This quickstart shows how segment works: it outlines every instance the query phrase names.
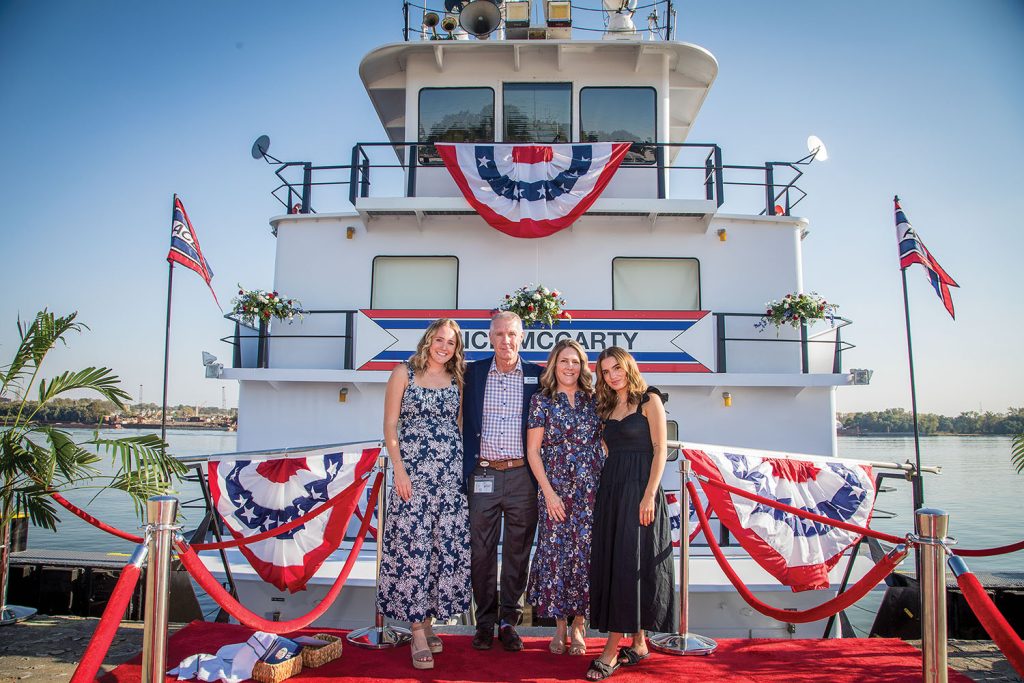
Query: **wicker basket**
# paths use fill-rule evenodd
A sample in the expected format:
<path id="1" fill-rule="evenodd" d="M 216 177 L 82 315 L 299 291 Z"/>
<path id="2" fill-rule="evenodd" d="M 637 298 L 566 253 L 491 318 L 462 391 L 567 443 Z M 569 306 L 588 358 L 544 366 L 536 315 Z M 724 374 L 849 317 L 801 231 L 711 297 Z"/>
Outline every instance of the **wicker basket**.
<path id="1" fill-rule="evenodd" d="M 259 683 L 278 683 L 294 676 L 301 672 L 303 668 L 303 656 L 296 656 L 277 664 L 269 664 L 259 660 L 254 667 L 251 678 Z"/>
<path id="2" fill-rule="evenodd" d="M 321 666 L 340 657 L 342 653 L 343 646 L 343 642 L 341 638 L 332 635 L 321 633 L 316 633 L 312 637 L 325 642 L 321 647 L 305 645 L 301 651 L 301 655 L 303 666 L 309 668 L 313 668 Z"/>

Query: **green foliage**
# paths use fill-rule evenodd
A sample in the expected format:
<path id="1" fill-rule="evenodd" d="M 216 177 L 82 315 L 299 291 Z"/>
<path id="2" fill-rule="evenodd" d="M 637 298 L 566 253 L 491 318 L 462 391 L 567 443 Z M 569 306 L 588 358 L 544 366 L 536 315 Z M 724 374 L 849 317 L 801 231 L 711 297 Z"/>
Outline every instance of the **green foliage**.
<path id="1" fill-rule="evenodd" d="M 39 378 L 41 367 L 49 351 L 59 343 L 66 343 L 66 334 L 89 328 L 75 321 L 76 313 L 61 317 L 43 309 L 27 327 L 19 318 L 17 323 L 20 343 L 9 364 L 0 368 L 0 524 L 6 524 L 16 515 L 27 514 L 34 525 L 54 530 L 59 519 L 49 493 L 56 490 L 87 487 L 117 489 L 129 494 L 139 513 L 146 498 L 168 492 L 172 477 L 185 471 L 180 463 L 166 454 L 166 446 L 157 436 L 147 435 L 113 439 L 100 437 L 98 433 L 86 441 L 77 444 L 68 432 L 44 422 L 41 418 L 54 414 L 71 402 L 60 397 L 70 391 L 96 393 L 100 400 L 91 402 L 95 410 L 89 421 L 99 424 L 107 408 L 124 410 L 130 395 L 119 387 L 119 378 L 108 368 L 87 368 L 76 372 L 66 371 L 50 379 Z M 114 469 L 113 475 L 103 477 L 95 466 L 101 459 L 101 454 L 109 456 Z M 34 387 L 37 391 L 36 401 L 27 399 Z"/>
<path id="2" fill-rule="evenodd" d="M 919 432 L 924 435 L 946 434 L 1008 435 L 1024 433 L 1024 408 L 1011 408 L 1005 413 L 967 411 L 953 417 L 921 412 L 918 417 Z M 862 412 L 841 414 L 837 416 L 846 431 L 857 433 L 913 433 L 912 412 L 899 408 L 892 408 L 882 411 Z"/>
<path id="3" fill-rule="evenodd" d="M 1018 473 L 1024 474 L 1024 433 L 1017 433 L 1013 439 L 1011 449 L 1011 460 L 1016 468 Z"/>

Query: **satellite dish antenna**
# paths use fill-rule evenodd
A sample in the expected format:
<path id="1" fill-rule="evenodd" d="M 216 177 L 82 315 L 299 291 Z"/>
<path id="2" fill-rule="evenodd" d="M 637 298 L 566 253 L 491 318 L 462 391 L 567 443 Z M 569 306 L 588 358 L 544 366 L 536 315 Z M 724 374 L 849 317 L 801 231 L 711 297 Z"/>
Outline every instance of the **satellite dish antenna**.
<path id="1" fill-rule="evenodd" d="M 815 160 L 824 161 L 828 160 L 828 154 L 826 146 L 818 136 L 814 135 L 810 135 L 807 140 L 807 149 L 811 156 L 811 160 Z"/>
<path id="2" fill-rule="evenodd" d="M 459 23 L 462 28 L 479 39 L 483 39 L 497 28 L 501 21 L 501 12 L 496 3 L 491 0 L 473 0 L 462 9 L 459 14 Z"/>
<path id="3" fill-rule="evenodd" d="M 258 159 L 265 158 L 269 150 L 270 143 L 270 139 L 268 135 L 260 135 L 253 144 L 251 151 L 251 154 L 254 159 Z"/>

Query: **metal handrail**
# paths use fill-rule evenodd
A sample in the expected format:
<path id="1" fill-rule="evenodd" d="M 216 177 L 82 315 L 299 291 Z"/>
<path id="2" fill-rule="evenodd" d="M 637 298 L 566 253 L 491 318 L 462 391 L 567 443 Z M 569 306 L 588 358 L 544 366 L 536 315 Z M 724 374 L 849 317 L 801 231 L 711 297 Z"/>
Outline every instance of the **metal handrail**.
<path id="1" fill-rule="evenodd" d="M 342 369 L 349 370 L 354 369 L 354 343 L 355 309 L 322 309 L 301 311 L 303 315 L 333 314 L 345 316 L 345 334 L 270 334 L 265 322 L 260 322 L 258 327 L 254 327 L 239 320 L 231 314 L 223 316 L 235 323 L 234 334 L 219 339 L 223 342 L 234 346 L 232 368 L 243 368 L 242 347 L 242 339 L 257 340 L 257 368 L 269 369 L 269 339 L 342 339 L 346 340 L 342 362 Z M 241 335 L 242 327 L 257 333 Z"/>
<path id="2" fill-rule="evenodd" d="M 834 348 L 832 374 L 842 373 L 842 352 L 856 348 L 856 345 L 842 339 L 841 329 L 851 324 L 851 320 L 835 315 L 832 329 L 837 333 L 834 340 L 810 339 L 807 322 L 803 321 L 800 326 L 800 339 L 788 339 L 756 337 L 729 337 L 726 332 L 726 319 L 732 317 L 761 318 L 762 314 L 752 313 L 712 312 L 716 319 L 717 360 L 716 373 L 727 373 L 727 341 L 797 343 L 801 344 L 801 374 L 809 374 L 809 344 L 832 344 Z"/>

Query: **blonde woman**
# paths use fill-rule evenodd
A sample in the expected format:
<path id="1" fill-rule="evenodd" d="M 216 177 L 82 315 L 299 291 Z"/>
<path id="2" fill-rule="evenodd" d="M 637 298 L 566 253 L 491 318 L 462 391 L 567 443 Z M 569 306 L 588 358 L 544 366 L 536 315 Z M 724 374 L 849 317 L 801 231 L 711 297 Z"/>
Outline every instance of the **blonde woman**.
<path id="1" fill-rule="evenodd" d="M 587 356 L 578 342 L 566 338 L 558 342 L 549 355 L 546 367 L 539 380 L 541 388 L 532 398 L 528 416 L 527 459 L 538 483 L 538 527 L 537 546 L 531 566 L 527 599 L 535 608 L 536 615 L 556 619 L 556 633 L 548 647 L 553 654 L 566 652 L 567 635 L 569 654 L 585 655 L 585 621 L 589 614 L 589 570 L 592 520 L 597 484 L 604 458 L 600 440 L 600 427 Z M 571 621 L 571 633 L 566 632 Z"/>
<path id="2" fill-rule="evenodd" d="M 671 530 L 661 482 L 667 457 L 667 425 L 663 397 L 657 389 L 647 387 L 631 354 L 619 347 L 610 347 L 601 353 L 597 362 L 597 391 L 598 413 L 604 421 L 603 438 L 607 456 L 596 497 L 591 560 L 591 626 L 609 634 L 601 655 L 592 662 L 586 679 L 599 680 L 609 677 L 620 665 L 633 666 L 650 655 L 644 631 L 674 632 L 676 625 Z M 620 649 L 618 644 L 624 634 L 632 634 L 632 644 Z"/>
<path id="3" fill-rule="evenodd" d="M 463 477 L 463 446 L 460 428 L 464 354 L 461 331 L 455 320 L 439 319 L 429 326 L 410 359 L 394 368 L 386 386 L 383 429 L 387 451 L 394 469 L 394 480 L 388 503 L 388 516 L 382 539 L 383 551 L 377 600 L 381 613 L 390 618 L 412 622 L 412 666 L 417 669 L 433 669 L 435 655 L 443 650 L 443 641 L 432 632 L 432 620 L 449 618 L 467 611 L 470 601 L 470 567 L 468 506 Z"/>

